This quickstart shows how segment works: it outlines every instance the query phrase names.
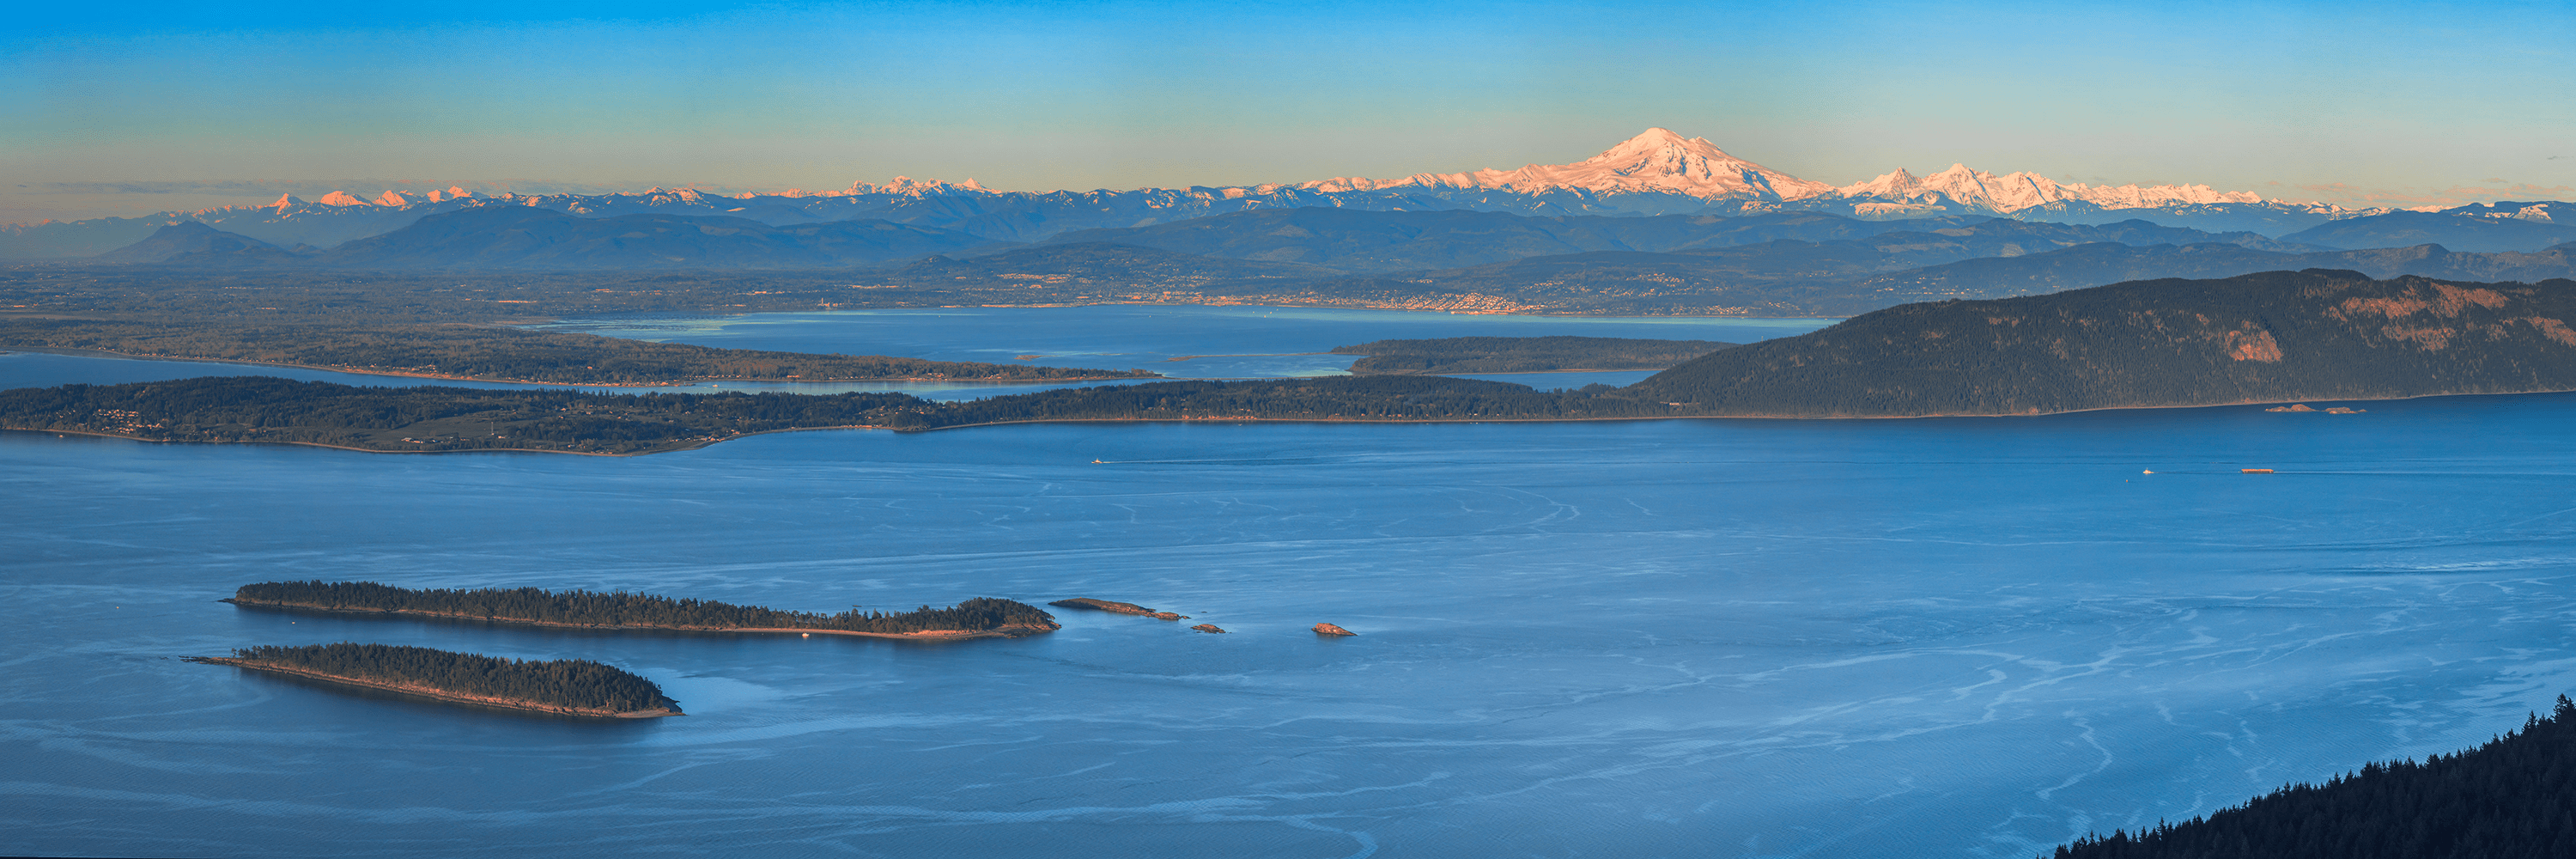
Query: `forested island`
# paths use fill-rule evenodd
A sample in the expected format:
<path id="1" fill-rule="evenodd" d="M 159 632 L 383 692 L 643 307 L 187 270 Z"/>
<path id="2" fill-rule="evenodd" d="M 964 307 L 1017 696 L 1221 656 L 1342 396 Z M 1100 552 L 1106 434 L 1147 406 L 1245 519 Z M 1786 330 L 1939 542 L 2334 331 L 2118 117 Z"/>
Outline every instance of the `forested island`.
<path id="1" fill-rule="evenodd" d="M 1007 599 L 974 598 L 945 609 L 927 606 L 901 613 L 849 611 L 828 615 L 623 592 L 549 591 L 537 588 L 491 589 L 411 589 L 371 582 L 291 581 L 244 585 L 225 601 L 236 605 L 311 611 L 435 617 L 562 627 L 740 632 L 798 632 L 915 639 L 1001 637 L 1048 632 L 1059 628 L 1052 615 L 1038 608 Z"/>
<path id="2" fill-rule="evenodd" d="M 504 390 L 439 387 L 380 388 L 238 376 L 109 385 L 80 385 L 0 391 L 0 428 L 105 435 L 153 441 L 297 443 L 381 452 L 436 452 L 510 450 L 592 454 L 633 454 L 687 449 L 742 435 L 793 429 L 881 426 L 898 415 L 935 406 L 910 395 L 883 393 L 804 395 L 762 393 L 615 395 L 566 390 Z"/>
<path id="3" fill-rule="evenodd" d="M 2549 717 L 2532 716 L 2523 727 L 2474 749 L 2412 761 L 2374 763 L 2320 785 L 2296 784 L 2232 808 L 2131 835 L 2124 831 L 2087 837 L 2056 849 L 2052 859 L 2562 859 L 2576 855 L 2576 754 L 2576 704 L 2562 694 Z"/>
<path id="4" fill-rule="evenodd" d="M 1383 340 L 1332 348 L 1329 353 L 1364 355 L 1349 368 L 1353 374 L 1431 374 L 1548 372 L 1553 371 L 1663 369 L 1736 344 L 1712 341 L 1555 336 L 1529 337 L 1477 337 Z"/>
<path id="5" fill-rule="evenodd" d="M 1160 377 L 1146 370 L 1103 370 L 886 357 L 726 349 L 484 324 L 452 323 L 388 325 L 253 324 L 209 322 L 180 326 L 138 321 L 0 318 L 0 347 L 93 350 L 132 356 L 242 362 L 445 379 L 601 385 L 652 385 L 703 381 L 766 380 L 772 381 L 925 380 L 1020 382 Z"/>
<path id="6" fill-rule="evenodd" d="M 624 718 L 644 718 L 681 715 L 680 707 L 651 680 L 590 660 L 518 660 L 408 646 L 349 643 L 298 646 L 260 646 L 235 649 L 229 657 L 191 657 L 188 661 L 290 675 L 338 684 L 389 690 L 449 701 L 566 715 Z"/>
<path id="7" fill-rule="evenodd" d="M 1165 620 L 1188 619 L 1188 616 L 1146 608 L 1133 603 L 1110 601 L 1088 598 L 1073 598 L 1049 602 L 1050 606 L 1077 608 L 1148 617 Z"/>
<path id="8" fill-rule="evenodd" d="M 670 394 L 649 396 L 432 387 L 389 389 L 242 377 L 0 391 L 0 428 L 110 435 L 150 440 L 292 442 L 378 451 L 528 450 L 620 454 L 684 449 L 757 432 L 834 427 L 870 427 L 912 431 L 1007 423 L 1071 421 L 1307 421 L 1330 422 L 1537 421 L 1706 417 L 1822 418 L 2032 415 L 2088 410 L 2576 391 L 2576 281 L 2476 284 L 2408 277 L 2379 281 L 2345 271 L 2268 272 L 2216 281 L 2146 281 L 2026 298 L 1915 304 L 1867 314 L 1819 331 L 1710 352 L 1630 386 L 1543 391 L 1510 383 L 1413 375 L 1348 376 L 1240 381 L 1174 381 L 1053 390 L 963 402 L 933 402 L 901 394 Z"/>

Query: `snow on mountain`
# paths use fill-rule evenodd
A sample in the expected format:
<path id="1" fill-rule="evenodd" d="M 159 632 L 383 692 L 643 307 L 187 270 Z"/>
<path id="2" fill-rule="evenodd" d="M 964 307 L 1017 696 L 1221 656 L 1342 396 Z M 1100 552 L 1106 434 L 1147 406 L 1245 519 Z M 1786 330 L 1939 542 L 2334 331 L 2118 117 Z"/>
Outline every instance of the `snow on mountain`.
<path id="1" fill-rule="evenodd" d="M 326 245 L 396 229 L 427 215 L 480 206 L 537 206 L 590 217 L 645 213 L 721 215 L 784 224 L 868 218 L 962 230 L 996 240 L 1035 241 L 1067 230 L 1148 225 L 1243 211 L 1320 206 L 1386 211 L 1471 210 L 1538 216 L 1696 214 L 1725 216 L 1810 211 L 1873 220 L 1978 214 L 2074 224 L 2106 224 L 2137 218 L 2213 231 L 2247 230 L 2278 236 L 2336 220 L 2387 212 L 2268 200 L 2249 192 L 2222 192 L 2203 185 L 2101 186 L 2058 182 L 2027 172 L 1994 174 L 1957 165 L 1925 177 L 1901 169 L 1841 188 L 1799 178 L 1729 154 L 1707 141 L 1655 127 L 1575 163 L 1456 173 L 1422 173 L 1391 181 L 1353 177 L 1241 186 L 1038 192 L 996 192 L 969 178 L 959 183 L 899 176 L 881 184 L 859 181 L 842 190 L 712 194 L 688 188 L 605 194 L 479 194 L 457 187 L 417 194 L 388 191 L 370 201 L 339 190 L 311 203 L 288 195 L 266 205 L 165 212 L 145 217 L 0 225 L 0 259 L 86 256 L 136 242 L 161 224 L 190 219 L 280 245 Z M 2496 203 L 2443 212 L 2479 217 L 2551 221 L 2551 203 Z"/>
<path id="2" fill-rule="evenodd" d="M 1449 189 L 1495 189 L 1529 193 L 1556 190 L 1581 190 L 1598 194 L 1653 193 L 1679 194 L 1703 199 L 1736 198 L 1767 200 L 1799 200 L 1833 194 L 1833 186 L 1801 179 L 1729 155 L 1704 138 L 1687 138 L 1660 127 L 1652 128 L 1587 160 L 1565 165 L 1529 165 L 1513 171 L 1491 170 L 1446 174 L 1423 173 L 1396 180 L 1340 178 L 1298 184 L 1297 188 L 1330 193 L 1414 187 Z"/>
<path id="3" fill-rule="evenodd" d="M 1948 169 L 1929 176 L 1917 178 L 1903 169 L 1835 190 L 1842 198 L 1867 200 L 1888 211 L 1953 203 L 1972 209 L 2008 213 L 2059 201 L 2080 201 L 2108 209 L 2150 208 L 2177 205 L 2267 202 L 2252 192 L 2218 192 L 2205 185 L 2107 186 L 2061 185 L 2041 175 L 2022 172 L 1997 175 L 1955 164 Z"/>

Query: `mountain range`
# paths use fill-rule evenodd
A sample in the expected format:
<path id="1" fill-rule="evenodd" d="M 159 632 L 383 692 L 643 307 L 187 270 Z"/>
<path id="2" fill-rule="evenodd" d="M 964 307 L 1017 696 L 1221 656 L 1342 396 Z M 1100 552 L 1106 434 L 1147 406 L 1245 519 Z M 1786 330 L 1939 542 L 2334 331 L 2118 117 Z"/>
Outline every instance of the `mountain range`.
<path id="1" fill-rule="evenodd" d="M 429 216 L 401 229 L 322 250 L 285 249 L 193 222 L 170 225 L 112 257 L 171 270 L 240 269 L 611 271 L 665 270 L 691 273 L 844 270 L 850 286 L 1036 302 L 1262 300 L 1373 306 L 1438 306 L 1568 313 L 1800 316 L 1851 315 L 1906 302 L 2037 294 L 2135 279 L 2225 277 L 2261 271 L 2327 267 L 2370 274 L 2527 281 L 2576 277 L 2576 241 L 2529 252 L 2457 253 L 2438 243 L 2351 251 L 2269 238 L 2253 232 L 2211 233 L 2142 221 L 2086 226 L 1960 216 L 1884 221 L 1794 211 L 1727 217 L 1710 215 L 1530 217 L 1488 212 L 1383 212 L 1314 208 L 1245 212 L 1143 227 L 1072 231 L 1038 244 L 996 242 L 958 231 L 868 219 L 773 226 L 747 219 L 650 213 L 591 218 L 526 206 L 486 206 Z"/>
<path id="2" fill-rule="evenodd" d="M 725 195 L 656 188 L 633 194 L 480 196 L 458 188 L 418 195 L 388 191 L 370 198 L 339 191 L 310 202 L 285 195 L 272 204 L 120 218 L 0 226 L 0 260 L 96 256 L 146 238 L 160 227 L 194 221 L 274 245 L 327 247 L 396 230 L 431 215 L 492 206 L 532 207 L 592 218 L 642 214 L 731 217 L 772 225 L 868 220 L 948 230 L 996 241 L 1036 241 L 1079 230 L 1169 224 L 1230 213 L 1303 208 L 1415 212 L 1446 211 L 1491 212 L 1542 217 L 1700 214 L 1718 216 L 1808 212 L 1865 220 L 1984 216 L 2084 225 L 2136 220 L 2216 232 L 2249 231 L 2274 237 L 2393 213 L 2263 199 L 2259 195 L 2195 185 L 2099 186 L 2059 183 L 2031 173 L 1994 174 L 1957 166 L 1922 177 L 1900 169 L 1863 182 L 1839 187 L 1800 178 L 1730 155 L 1709 142 L 1655 128 L 1576 163 L 1457 173 L 1425 173 L 1392 180 L 1349 178 L 1245 186 L 1005 193 L 977 185 L 900 177 L 885 184 L 857 183 L 842 191 Z M 2568 204 L 2537 202 L 2466 206 L 2429 213 L 2446 228 L 2506 221 L 2562 226 L 2551 214 Z M 2550 243 L 2475 248 L 2450 237 L 2403 242 L 2348 238 L 2340 242 L 2309 242 L 2343 247 L 2442 242 L 2456 250 L 2533 250 Z"/>

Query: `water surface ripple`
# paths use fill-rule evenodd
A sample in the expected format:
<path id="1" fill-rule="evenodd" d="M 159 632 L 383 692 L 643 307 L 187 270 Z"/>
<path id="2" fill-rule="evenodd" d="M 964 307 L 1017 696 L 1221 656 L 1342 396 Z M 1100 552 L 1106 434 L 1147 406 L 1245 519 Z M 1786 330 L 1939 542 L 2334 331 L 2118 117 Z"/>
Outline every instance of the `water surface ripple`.
<path id="1" fill-rule="evenodd" d="M 0 622 L 10 631 L 0 715 L 0 853 L 210 856 L 1029 855 L 1238 856 L 2025 856 L 2084 831 L 2188 816 L 2375 759 L 2479 743 L 2576 683 L 2576 395 L 2377 402 L 2357 416 L 2267 414 L 2248 406 L 2003 419 L 1402 425 L 1037 425 L 905 435 L 857 430 L 761 436 L 688 452 L 622 459 L 516 454 L 389 456 L 316 449 L 0 434 Z M 606 633 L 244 611 L 212 601 L 246 581 L 362 578 L 408 585 L 621 588 L 817 611 L 945 604 L 970 596 L 1128 599 L 1232 630 L 1207 636 L 1154 620 L 1068 611 L 1052 636 L 939 645 L 849 639 Z M 171 659 L 245 645 L 349 639 L 611 663 L 659 680 L 691 715 L 639 724 L 588 724 L 347 693 Z M 1361 635 L 1318 639 L 1318 620 Z"/>

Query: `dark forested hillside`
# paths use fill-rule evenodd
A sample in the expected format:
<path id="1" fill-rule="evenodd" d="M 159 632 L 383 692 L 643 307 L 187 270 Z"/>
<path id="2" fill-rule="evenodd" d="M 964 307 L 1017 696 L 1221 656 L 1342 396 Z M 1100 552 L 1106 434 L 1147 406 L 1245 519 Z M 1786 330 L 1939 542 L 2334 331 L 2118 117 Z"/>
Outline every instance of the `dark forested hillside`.
<path id="1" fill-rule="evenodd" d="M 1628 389 L 1639 398 L 1684 403 L 1694 412 L 1713 415 L 1872 416 L 2035 414 L 2090 409 L 2576 390 L 2576 282 L 2457 284 L 2414 277 L 2380 281 L 2347 271 L 2311 270 L 2248 275 L 2220 280 L 2158 280 L 2013 299 L 1919 303 L 1871 313 L 1816 332 L 1723 350 L 1672 368 Z"/>
<path id="2" fill-rule="evenodd" d="M 2139 832 L 2086 837 L 2054 851 L 2054 859 L 2562 859 L 2576 855 L 2576 705 L 2562 694 L 2549 717 L 2532 716 L 2522 728 L 2474 749 L 2412 761 L 2372 764 L 2319 785 L 2296 784 L 2210 816 Z"/>
<path id="3" fill-rule="evenodd" d="M 1381 375 L 1241 381 L 1179 381 L 1057 390 L 940 404 L 934 409 L 894 417 L 898 428 L 927 429 L 994 423 L 1041 421 L 1201 420 L 1392 421 L 1560 420 L 1680 416 L 1688 413 L 1669 404 L 1638 400 L 1606 385 L 1590 385 L 1574 392 L 1538 391 L 1529 386 L 1481 380 L 1402 375 Z"/>
<path id="4" fill-rule="evenodd" d="M 706 630 L 807 630 L 884 635 L 1055 630 L 1054 617 L 1041 609 L 1011 600 L 976 597 L 944 610 L 928 607 L 892 614 L 854 609 L 829 615 L 621 592 L 602 593 L 579 590 L 552 592 L 536 588 L 496 589 L 412 589 L 367 582 L 264 582 L 240 587 L 228 602 L 245 605 L 336 611 L 405 613 L 564 626 Z"/>
<path id="5" fill-rule="evenodd" d="M 656 683 L 613 667 L 588 660 L 517 660 L 415 647 L 349 643 L 296 646 L 261 646 L 235 649 L 230 657 L 193 659 L 203 662 L 310 675 L 530 709 L 583 712 L 594 715 L 677 715 L 678 704 L 663 693 Z"/>
<path id="6" fill-rule="evenodd" d="M 375 388 L 259 377 L 205 377 L 192 379 L 112 385 L 73 385 L 0 391 L 0 428 L 104 434 L 158 441 L 307 443 L 380 451 L 536 450 L 575 453 L 623 454 L 685 449 L 749 433 L 813 427 L 882 426 L 907 413 L 934 409 L 936 405 L 901 393 L 787 395 L 768 393 L 605 395 L 566 390 L 500 390 L 435 387 Z"/>
<path id="7" fill-rule="evenodd" d="M 1586 369 L 1591 370 L 1660 369 L 1736 344 L 1713 341 L 1549 336 L 1541 337 L 1471 337 L 1377 341 L 1333 348 L 1331 353 L 1366 355 L 1349 368 L 1355 374 L 1515 373 Z"/>

